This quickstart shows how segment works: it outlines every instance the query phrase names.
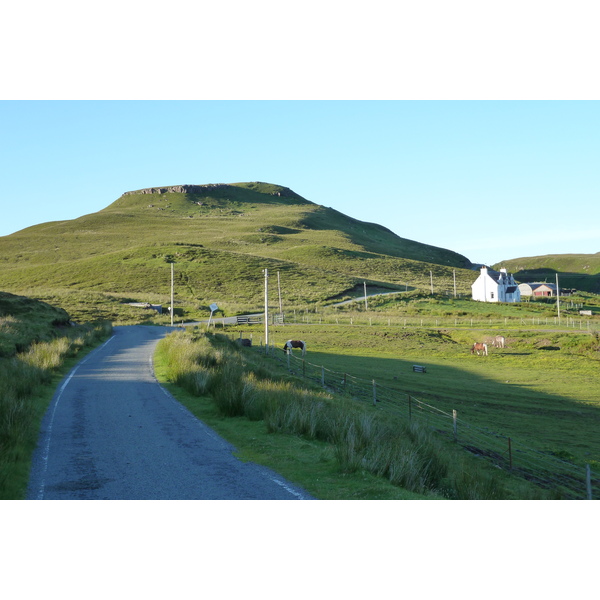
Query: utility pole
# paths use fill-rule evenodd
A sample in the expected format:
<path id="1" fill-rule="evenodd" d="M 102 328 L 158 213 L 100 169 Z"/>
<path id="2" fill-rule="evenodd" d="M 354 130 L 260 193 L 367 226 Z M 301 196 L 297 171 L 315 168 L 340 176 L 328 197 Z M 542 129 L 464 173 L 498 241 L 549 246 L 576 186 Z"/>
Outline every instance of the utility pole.
<path id="1" fill-rule="evenodd" d="M 368 310 L 367 295 L 366 281 L 364 281 L 364 294 L 365 306 L 365 310 Z"/>
<path id="2" fill-rule="evenodd" d="M 280 274 L 279 270 L 277 271 L 278 285 L 278 290 L 279 304 L 279 308 L 281 319 L 283 319 L 282 300 L 281 295 Z"/>
<path id="3" fill-rule="evenodd" d="M 455 299 L 457 294 L 456 291 L 456 274 L 455 270 L 453 270 L 453 274 L 454 292 L 454 297 Z"/>
<path id="4" fill-rule="evenodd" d="M 265 353 L 269 354 L 269 340 L 268 317 L 268 269 L 264 269 L 265 281 L 265 301 L 264 299 L 265 305 L 264 314 L 265 336 Z"/>
<path id="5" fill-rule="evenodd" d="M 556 284 L 557 304 L 557 310 L 558 322 L 560 325 L 560 295 L 558 277 L 558 273 L 556 273 Z"/>
<path id="6" fill-rule="evenodd" d="M 174 324 L 174 264 L 175 263 L 171 262 L 171 303 L 170 310 L 171 322 L 171 326 L 175 325 Z"/>

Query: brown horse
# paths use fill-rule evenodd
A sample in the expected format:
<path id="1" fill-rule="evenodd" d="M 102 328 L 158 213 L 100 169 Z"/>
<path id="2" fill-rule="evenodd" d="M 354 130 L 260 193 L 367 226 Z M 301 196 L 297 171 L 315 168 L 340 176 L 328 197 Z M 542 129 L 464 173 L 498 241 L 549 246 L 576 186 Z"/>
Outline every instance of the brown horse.
<path id="1" fill-rule="evenodd" d="M 471 349 L 471 353 L 473 354 L 476 352 L 478 356 L 481 350 L 482 354 L 487 356 L 488 354 L 487 344 L 483 343 L 474 343 Z"/>
<path id="2" fill-rule="evenodd" d="M 290 352 L 295 348 L 300 348 L 302 351 L 302 356 L 305 356 L 306 350 L 306 342 L 299 340 L 289 340 L 284 344 L 283 348 L 284 354 Z"/>

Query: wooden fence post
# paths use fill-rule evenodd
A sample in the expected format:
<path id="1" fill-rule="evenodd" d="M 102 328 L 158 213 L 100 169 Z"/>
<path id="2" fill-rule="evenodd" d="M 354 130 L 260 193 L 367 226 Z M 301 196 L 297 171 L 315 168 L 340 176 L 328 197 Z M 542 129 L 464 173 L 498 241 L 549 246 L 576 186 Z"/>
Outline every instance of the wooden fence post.
<path id="1" fill-rule="evenodd" d="M 457 411 L 455 410 L 453 410 L 453 428 L 454 440 L 456 443 L 457 439 Z"/>

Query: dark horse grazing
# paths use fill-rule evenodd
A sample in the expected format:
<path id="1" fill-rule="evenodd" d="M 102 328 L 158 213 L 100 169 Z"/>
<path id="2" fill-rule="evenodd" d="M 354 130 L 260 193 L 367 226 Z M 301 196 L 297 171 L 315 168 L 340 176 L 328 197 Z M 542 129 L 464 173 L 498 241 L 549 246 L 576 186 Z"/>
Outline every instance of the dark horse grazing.
<path id="1" fill-rule="evenodd" d="M 295 348 L 299 348 L 302 349 L 302 356 L 304 356 L 306 352 L 306 342 L 299 340 L 289 340 L 283 345 L 283 350 L 286 354 L 291 351 Z"/>
<path id="2" fill-rule="evenodd" d="M 473 354 L 476 352 L 478 356 L 481 350 L 482 354 L 487 356 L 488 352 L 487 345 L 484 343 L 474 343 L 471 349 L 471 353 Z"/>

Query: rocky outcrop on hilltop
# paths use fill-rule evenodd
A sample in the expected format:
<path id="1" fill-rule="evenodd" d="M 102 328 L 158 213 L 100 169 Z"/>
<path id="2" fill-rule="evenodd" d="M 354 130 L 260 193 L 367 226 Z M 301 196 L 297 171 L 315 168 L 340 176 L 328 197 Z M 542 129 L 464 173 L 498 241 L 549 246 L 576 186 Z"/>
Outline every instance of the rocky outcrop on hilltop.
<path id="1" fill-rule="evenodd" d="M 179 185 L 164 187 L 154 187 L 138 190 L 125 192 L 123 195 L 144 194 L 154 194 L 177 193 L 203 193 L 207 191 L 221 188 L 222 189 L 229 187 L 228 184 L 207 184 L 203 185 Z"/>
<path id="2" fill-rule="evenodd" d="M 201 194 L 217 190 L 225 190 L 235 186 L 228 184 L 220 183 L 222 184 L 186 185 L 179 185 L 163 187 L 154 187 L 138 190 L 126 192 L 122 195 L 157 194 L 178 193 Z M 279 186 L 270 186 L 275 189 L 267 192 L 271 195 L 283 197 L 300 198 L 300 196 L 287 187 Z M 241 186 L 250 190 L 271 184 L 261 184 L 261 182 L 248 183 Z M 256 191 L 266 192 L 263 190 L 257 189 Z"/>

